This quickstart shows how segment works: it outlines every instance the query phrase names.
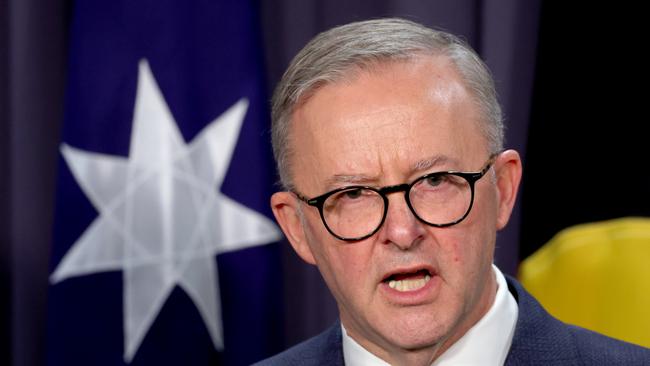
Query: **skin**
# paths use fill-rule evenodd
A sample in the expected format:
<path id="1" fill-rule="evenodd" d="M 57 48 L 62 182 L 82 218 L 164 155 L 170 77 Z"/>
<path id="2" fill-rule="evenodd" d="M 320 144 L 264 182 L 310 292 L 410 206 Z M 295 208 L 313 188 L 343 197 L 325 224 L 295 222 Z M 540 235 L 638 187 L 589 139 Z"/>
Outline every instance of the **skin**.
<path id="1" fill-rule="evenodd" d="M 307 205 L 288 192 L 278 192 L 270 199 L 274 214 L 292 246 L 302 259 L 317 266 L 337 301 L 342 322 L 350 336 L 365 348 L 390 364 L 411 365 L 428 365 L 457 340 L 489 310 L 496 294 L 496 282 L 491 268 L 497 231 L 506 225 L 513 207 L 521 175 L 521 162 L 518 153 L 509 149 L 499 155 L 490 171 L 476 183 L 474 205 L 468 217 L 461 223 L 447 228 L 435 228 L 418 221 L 408 208 L 402 193 L 390 194 L 387 217 L 382 228 L 371 237 L 354 243 L 341 242 L 327 232 L 316 208 Z M 292 115 L 290 140 L 295 153 L 291 159 L 292 175 L 296 189 L 307 197 L 313 197 L 342 186 L 360 184 L 380 187 L 409 182 L 424 174 L 443 170 L 480 171 L 491 153 L 479 127 L 480 114 L 453 66 L 444 57 L 422 57 L 411 61 L 380 64 L 370 70 L 357 71 L 349 80 L 323 86 L 296 109 Z M 391 273 L 407 273 L 423 268 L 433 273 L 431 279 L 421 290 L 402 293 L 389 289 L 383 280 Z"/>

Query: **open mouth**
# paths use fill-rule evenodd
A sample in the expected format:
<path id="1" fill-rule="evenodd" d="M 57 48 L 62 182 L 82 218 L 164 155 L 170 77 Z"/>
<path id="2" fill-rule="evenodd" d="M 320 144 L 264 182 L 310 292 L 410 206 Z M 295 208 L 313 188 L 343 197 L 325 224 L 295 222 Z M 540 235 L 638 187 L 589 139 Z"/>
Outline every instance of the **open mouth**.
<path id="1" fill-rule="evenodd" d="M 425 286 L 427 282 L 431 279 L 431 274 L 427 269 L 423 269 L 412 272 L 404 273 L 396 273 L 389 276 L 382 281 L 387 284 L 390 288 L 401 292 L 414 291 L 420 289 Z"/>

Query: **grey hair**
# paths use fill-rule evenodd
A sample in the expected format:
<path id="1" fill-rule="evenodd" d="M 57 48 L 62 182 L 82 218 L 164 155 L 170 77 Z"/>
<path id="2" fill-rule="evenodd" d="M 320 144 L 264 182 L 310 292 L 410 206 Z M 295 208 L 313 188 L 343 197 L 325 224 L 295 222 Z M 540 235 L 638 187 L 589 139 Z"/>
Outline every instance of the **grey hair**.
<path id="1" fill-rule="evenodd" d="M 423 55 L 441 55 L 447 57 L 456 68 L 485 118 L 481 125 L 491 153 L 503 149 L 504 127 L 501 108 L 498 102 L 493 80 L 488 68 L 467 43 L 452 34 L 428 28 L 415 22 L 397 18 L 386 18 L 352 23 L 334 28 L 317 35 L 295 56 L 275 90 L 272 100 L 272 143 L 281 183 L 286 190 L 294 187 L 290 171 L 290 158 L 292 154 L 292 145 L 290 139 L 290 124 L 292 115 L 296 108 L 307 101 L 320 87 L 351 77 L 356 70 L 368 70 L 380 63 L 394 61 L 408 61 Z"/>

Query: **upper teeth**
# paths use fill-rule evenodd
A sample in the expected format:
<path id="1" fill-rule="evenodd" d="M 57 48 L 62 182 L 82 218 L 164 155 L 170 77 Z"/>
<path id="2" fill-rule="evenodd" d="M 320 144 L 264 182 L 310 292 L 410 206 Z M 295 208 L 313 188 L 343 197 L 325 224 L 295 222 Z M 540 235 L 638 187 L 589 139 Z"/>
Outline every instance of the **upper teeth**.
<path id="1" fill-rule="evenodd" d="M 419 289 L 423 287 L 430 279 L 430 275 L 426 274 L 423 278 L 415 279 L 392 280 L 388 282 L 389 287 L 403 292 L 406 291 L 411 291 Z"/>

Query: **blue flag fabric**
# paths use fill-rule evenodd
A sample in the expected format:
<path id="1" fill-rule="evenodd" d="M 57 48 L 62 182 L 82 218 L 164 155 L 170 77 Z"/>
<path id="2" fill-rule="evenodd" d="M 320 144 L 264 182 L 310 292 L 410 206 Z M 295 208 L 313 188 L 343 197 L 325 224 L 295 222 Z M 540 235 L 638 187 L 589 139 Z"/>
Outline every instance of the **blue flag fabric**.
<path id="1" fill-rule="evenodd" d="M 75 5 L 71 29 L 64 126 L 61 148 L 48 305 L 48 365 L 246 365 L 280 351 L 282 344 L 282 288 L 278 229 L 272 222 L 268 202 L 275 174 L 269 145 L 267 100 L 264 89 L 256 3 L 249 1 L 78 1 Z"/>

